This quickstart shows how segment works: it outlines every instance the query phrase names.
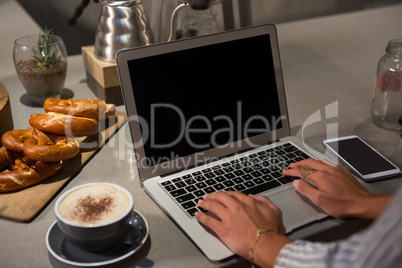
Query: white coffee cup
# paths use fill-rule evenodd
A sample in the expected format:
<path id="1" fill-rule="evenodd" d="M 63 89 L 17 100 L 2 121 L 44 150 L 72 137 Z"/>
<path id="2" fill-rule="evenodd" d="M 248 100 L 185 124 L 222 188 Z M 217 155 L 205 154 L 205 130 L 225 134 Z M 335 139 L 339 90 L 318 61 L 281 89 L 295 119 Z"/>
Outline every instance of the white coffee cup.
<path id="1" fill-rule="evenodd" d="M 54 209 L 56 216 L 58 225 L 68 241 L 79 247 L 91 252 L 101 251 L 112 247 L 121 242 L 131 244 L 136 242 L 131 233 L 130 229 L 136 228 L 132 215 L 134 207 L 134 199 L 128 190 L 116 184 L 103 183 L 91 183 L 78 186 L 71 189 L 60 196 L 57 200 Z"/>

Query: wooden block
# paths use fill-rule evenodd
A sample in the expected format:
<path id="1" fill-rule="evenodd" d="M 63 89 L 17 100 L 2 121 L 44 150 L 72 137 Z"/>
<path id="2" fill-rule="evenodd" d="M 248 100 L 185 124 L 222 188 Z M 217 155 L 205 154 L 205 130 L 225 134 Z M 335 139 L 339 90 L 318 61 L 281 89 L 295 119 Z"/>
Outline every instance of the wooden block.
<path id="1" fill-rule="evenodd" d="M 4 85 L 0 83 L 0 139 L 4 133 L 8 131 L 13 129 L 13 121 L 10 102 L 7 89 Z M 1 146 L 1 140 L 0 142 L 0 148 Z"/>
<path id="2" fill-rule="evenodd" d="M 87 69 L 86 74 L 86 78 L 88 87 L 91 89 L 98 98 L 103 100 L 107 103 L 112 103 L 116 105 L 123 105 L 124 103 L 122 97 L 122 95 L 120 85 L 110 87 L 106 88 L 102 87 L 99 83 L 91 74 Z"/>
<path id="3" fill-rule="evenodd" d="M 118 76 L 117 67 L 116 63 L 109 62 L 103 61 L 97 58 L 94 53 L 94 46 L 85 46 L 87 47 L 82 47 L 82 51 L 84 66 L 87 71 L 95 78 L 102 87 L 107 88 L 116 86 L 120 86 L 120 84 Z"/>
<path id="4" fill-rule="evenodd" d="M 83 63 L 86 70 L 87 83 L 88 87 L 92 90 L 97 97 L 107 102 L 108 103 L 112 103 L 116 105 L 122 105 L 123 103 L 116 63 L 108 62 L 99 59 L 95 56 L 94 51 L 94 46 L 86 46 L 82 48 Z"/>

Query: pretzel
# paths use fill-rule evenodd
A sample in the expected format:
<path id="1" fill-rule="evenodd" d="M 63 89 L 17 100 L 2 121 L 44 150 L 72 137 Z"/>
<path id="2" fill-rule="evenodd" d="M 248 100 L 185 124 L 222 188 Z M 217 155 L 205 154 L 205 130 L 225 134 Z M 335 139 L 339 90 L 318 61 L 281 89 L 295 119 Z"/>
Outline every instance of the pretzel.
<path id="1" fill-rule="evenodd" d="M 23 152 L 28 159 L 39 161 L 44 161 L 51 162 L 69 159 L 74 157 L 80 152 L 79 142 L 75 139 L 53 134 L 49 134 L 47 135 L 40 131 L 32 127 L 28 130 L 15 130 L 9 131 L 3 134 L 2 141 L 4 147 L 13 152 Z M 6 154 L 3 152 L 0 156 L 0 163 L 5 161 Z"/>
<path id="2" fill-rule="evenodd" d="M 79 153 L 80 149 L 79 142 L 75 139 L 57 135 L 53 134 L 46 135 L 42 132 L 32 127 L 30 128 L 31 136 L 24 142 L 23 151 L 26 157 L 32 160 L 48 162 L 54 162 L 73 158 Z"/>
<path id="3" fill-rule="evenodd" d="M 52 98 L 45 99 L 44 106 L 43 106 L 46 112 L 53 112 L 67 114 L 80 117 L 92 118 L 97 120 L 107 118 L 114 115 L 115 111 L 115 105 L 111 104 L 106 104 L 103 100 L 91 99 L 72 100 L 71 98 L 67 100 Z"/>
<path id="4" fill-rule="evenodd" d="M 21 152 L 23 152 L 23 145 L 26 140 L 31 137 L 31 133 L 30 131 L 26 129 L 27 130 L 12 130 L 7 132 L 2 135 L 1 141 L 4 147 L 12 151 Z"/>
<path id="5" fill-rule="evenodd" d="M 23 160 L 23 158 L 13 158 L 11 153 L 7 150 L 2 150 L 4 151 L 0 151 L 1 159 L 7 159 L 9 163 L 8 166 L 12 170 L 0 173 L 0 192 L 8 192 L 17 190 L 31 186 L 37 184 L 50 177 L 57 173 L 61 166 L 61 162 L 53 162 L 31 161 Z"/>
<path id="6" fill-rule="evenodd" d="M 0 150 L 0 169 L 8 165 L 9 160 L 8 156 L 6 152 L 6 150 L 2 150 L 1 152 Z"/>
<path id="7" fill-rule="evenodd" d="M 62 135 L 85 136 L 95 135 L 95 134 L 99 133 L 99 122 L 95 119 L 88 118 L 84 117 L 80 117 L 59 113 L 49 112 L 45 114 L 32 114 L 29 120 L 30 125 L 31 125 L 42 131 Z"/>

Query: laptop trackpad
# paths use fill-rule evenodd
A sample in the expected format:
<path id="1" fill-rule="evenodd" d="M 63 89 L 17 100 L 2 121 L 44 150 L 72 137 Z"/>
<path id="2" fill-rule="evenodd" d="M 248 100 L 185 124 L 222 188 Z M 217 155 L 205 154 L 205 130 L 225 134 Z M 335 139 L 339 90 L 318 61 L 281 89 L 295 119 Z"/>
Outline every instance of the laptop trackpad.
<path id="1" fill-rule="evenodd" d="M 315 220 L 321 219 L 327 216 L 325 212 L 317 206 L 312 203 L 309 199 L 298 192 L 293 188 L 292 188 L 273 195 L 269 196 L 270 200 L 282 210 L 283 214 L 283 222 L 287 233 L 291 232 L 292 230 L 308 223 Z"/>

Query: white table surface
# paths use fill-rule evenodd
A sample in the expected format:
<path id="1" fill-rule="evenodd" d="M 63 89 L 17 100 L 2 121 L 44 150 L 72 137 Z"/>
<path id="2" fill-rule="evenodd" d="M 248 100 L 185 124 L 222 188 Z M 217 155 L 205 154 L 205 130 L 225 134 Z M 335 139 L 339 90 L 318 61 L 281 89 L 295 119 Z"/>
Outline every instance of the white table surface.
<path id="1" fill-rule="evenodd" d="M 386 44 L 389 40 L 402 37 L 400 21 L 402 10 L 402 4 L 388 7 L 277 25 L 292 134 L 297 136 L 313 149 L 325 153 L 320 142 L 328 136 L 327 127 L 337 127 L 339 136 L 355 134 L 359 135 L 396 164 L 402 167 L 402 143 L 400 133 L 379 128 L 373 123 L 370 113 L 371 100 L 377 62 L 384 53 Z M 130 134 L 126 124 L 91 160 L 66 186 L 62 192 L 81 184 L 97 181 L 113 182 L 124 186 L 133 193 L 135 200 L 135 208 L 144 215 L 150 225 L 150 237 L 142 249 L 124 262 L 112 265 L 118 267 L 243 267 L 247 262 L 235 258 L 219 263 L 210 262 L 145 193 L 140 184 L 134 162 L 132 158 L 133 150 L 130 144 Z M 45 237 L 49 228 L 55 220 L 53 209 L 56 200 L 52 200 L 39 215 L 31 223 L 22 223 L 0 218 L 0 266 L 5 268 L 12 267 L 68 267 L 50 255 L 46 247 Z M 2 0 L 0 4 L 0 82 L 4 84 L 9 91 L 15 130 L 28 127 L 29 114 L 43 112 L 42 107 L 34 107 L 28 102 L 23 88 L 15 72 L 12 57 L 13 42 L 20 36 L 39 33 L 40 28 L 14 0 Z M 68 69 L 64 95 L 76 98 L 95 98 L 86 83 L 85 71 L 81 55 L 68 57 Z M 328 219 L 321 222 L 309 225 L 292 234 L 291 238 L 302 238 L 341 224 L 339 220 Z M 393 179 L 365 184 L 369 190 L 378 193 L 391 194 L 399 186 L 401 176 Z M 124 107 L 120 106 L 119 110 L 124 112 Z M 315 122 L 309 125 L 310 119 Z"/>

